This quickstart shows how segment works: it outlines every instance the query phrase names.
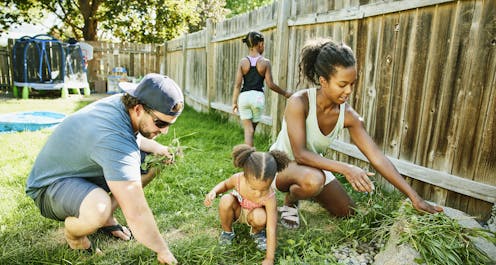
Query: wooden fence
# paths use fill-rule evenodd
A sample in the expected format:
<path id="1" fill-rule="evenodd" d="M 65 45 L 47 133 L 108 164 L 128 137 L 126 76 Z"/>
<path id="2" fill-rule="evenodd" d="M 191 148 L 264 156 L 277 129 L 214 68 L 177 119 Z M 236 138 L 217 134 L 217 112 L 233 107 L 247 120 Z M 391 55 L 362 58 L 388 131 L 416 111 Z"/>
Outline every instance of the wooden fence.
<path id="1" fill-rule="evenodd" d="M 365 0 L 330 1 L 326 0 L 280 0 L 272 4 L 216 24 L 210 24 L 202 31 L 166 42 L 165 72 L 183 86 L 189 104 L 202 111 L 212 109 L 231 114 L 231 102 L 235 71 L 239 60 L 249 52 L 241 40 L 250 30 L 260 30 L 265 36 L 265 56 L 271 60 L 276 83 L 293 91 L 310 86 L 304 83 L 298 87 L 298 61 L 301 48 L 307 40 L 317 37 L 328 37 L 347 43 L 357 54 L 359 81 L 349 102 L 364 118 L 368 132 L 410 183 L 424 198 L 465 211 L 481 219 L 487 218 L 491 207 L 496 201 L 496 73 L 496 12 L 496 1 L 402 0 L 369 1 Z M 266 111 L 262 122 L 274 137 L 278 133 L 286 99 L 268 90 Z M 332 157 L 366 167 L 366 159 L 350 141 L 349 135 L 343 133 L 340 140 L 332 145 Z"/>
<path id="2" fill-rule="evenodd" d="M 6 46 L 8 47 L 0 47 L 0 91 L 8 91 L 8 89 L 12 86 L 12 82 L 11 61 L 11 46 Z"/>
<path id="3" fill-rule="evenodd" d="M 363 117 L 368 132 L 415 189 L 426 199 L 465 211 L 481 219 L 486 219 L 496 198 L 496 86 L 496 1 L 408 0 L 344 0 L 340 1 L 318 0 L 280 0 L 272 4 L 216 24 L 208 23 L 206 29 L 157 45 L 90 43 L 94 48 L 94 58 L 88 67 L 90 82 L 102 82 L 115 66 L 125 66 L 131 76 L 141 76 L 149 72 L 166 73 L 184 88 L 187 104 L 200 111 L 217 110 L 237 118 L 231 112 L 231 102 L 235 71 L 240 58 L 247 55 L 247 48 L 240 40 L 251 30 L 260 30 L 265 36 L 265 56 L 272 61 L 274 79 L 281 87 L 295 91 L 311 85 L 303 82 L 298 86 L 298 61 L 301 49 L 307 40 L 318 37 L 329 37 L 347 44 L 356 52 L 359 77 L 356 88 L 349 102 Z M 266 94 L 266 107 L 261 128 L 275 136 L 279 130 L 286 100 L 270 90 Z M 363 167 L 368 165 L 366 159 L 350 141 L 346 131 L 332 147 L 331 157 Z"/>

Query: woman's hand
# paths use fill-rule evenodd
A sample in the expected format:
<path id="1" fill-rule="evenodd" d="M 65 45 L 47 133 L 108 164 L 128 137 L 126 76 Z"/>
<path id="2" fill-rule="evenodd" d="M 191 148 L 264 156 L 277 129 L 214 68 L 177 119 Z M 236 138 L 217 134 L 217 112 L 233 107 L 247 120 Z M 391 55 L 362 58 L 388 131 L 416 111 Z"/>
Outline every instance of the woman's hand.
<path id="1" fill-rule="evenodd" d="M 415 209 L 421 212 L 435 213 L 442 212 L 443 212 L 443 208 L 439 206 L 431 205 L 421 198 L 417 198 L 416 200 L 411 200 L 413 205 Z"/>
<path id="2" fill-rule="evenodd" d="M 237 103 L 233 103 L 232 108 L 233 113 L 237 113 L 238 111 L 238 104 Z"/>
<path id="3" fill-rule="evenodd" d="M 369 172 L 367 172 L 360 168 L 352 165 L 348 165 L 348 170 L 344 174 L 344 175 L 347 180 L 352 186 L 354 190 L 361 192 L 371 192 L 375 189 L 374 185 L 370 179 L 369 180 L 369 176 L 371 176 L 375 175 L 375 173 Z"/>
<path id="4" fill-rule="evenodd" d="M 215 191 L 210 191 L 206 196 L 204 201 L 204 205 L 207 207 L 210 207 L 217 194 L 216 193 Z"/>

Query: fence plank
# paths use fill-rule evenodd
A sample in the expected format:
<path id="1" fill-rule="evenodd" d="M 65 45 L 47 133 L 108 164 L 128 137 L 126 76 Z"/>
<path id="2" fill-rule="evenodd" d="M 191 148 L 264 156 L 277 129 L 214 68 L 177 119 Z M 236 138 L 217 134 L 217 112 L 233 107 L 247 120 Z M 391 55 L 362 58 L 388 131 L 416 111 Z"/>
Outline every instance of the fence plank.
<path id="1" fill-rule="evenodd" d="M 274 57 L 272 61 L 272 67 L 273 80 L 283 89 L 287 89 L 288 80 L 286 75 L 288 62 L 287 60 L 288 48 L 288 43 L 289 29 L 287 22 L 290 10 L 290 0 L 280 0 L 279 2 L 277 18 L 277 33 L 275 37 L 275 47 L 279 47 L 274 51 Z M 275 138 L 281 127 L 282 118 L 286 100 L 278 95 L 274 95 L 271 102 L 272 108 L 270 112 L 272 116 L 272 124 L 271 135 Z"/>
<path id="2" fill-rule="evenodd" d="M 392 157 L 388 157 L 392 162 L 401 174 L 428 183 L 460 193 L 492 203 L 496 203 L 496 186 L 489 185 L 477 182 L 443 172 L 438 171 L 425 167 L 420 166 L 406 161 L 397 159 Z M 367 159 L 356 146 L 338 140 L 333 142 L 330 147 L 335 150 L 357 159 L 364 161 L 368 161 Z"/>

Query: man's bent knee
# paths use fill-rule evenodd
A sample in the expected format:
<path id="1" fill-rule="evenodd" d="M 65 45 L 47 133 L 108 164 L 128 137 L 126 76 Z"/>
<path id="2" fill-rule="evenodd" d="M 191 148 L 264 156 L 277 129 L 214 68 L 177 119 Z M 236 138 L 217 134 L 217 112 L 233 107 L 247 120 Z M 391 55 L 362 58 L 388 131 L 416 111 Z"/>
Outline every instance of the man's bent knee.
<path id="1" fill-rule="evenodd" d="M 85 198 L 82 202 L 79 211 L 79 219 L 87 223 L 92 226 L 99 227 L 103 226 L 108 220 L 112 214 L 112 206 L 111 199 L 107 192 L 102 189 L 97 188 L 91 191 Z"/>

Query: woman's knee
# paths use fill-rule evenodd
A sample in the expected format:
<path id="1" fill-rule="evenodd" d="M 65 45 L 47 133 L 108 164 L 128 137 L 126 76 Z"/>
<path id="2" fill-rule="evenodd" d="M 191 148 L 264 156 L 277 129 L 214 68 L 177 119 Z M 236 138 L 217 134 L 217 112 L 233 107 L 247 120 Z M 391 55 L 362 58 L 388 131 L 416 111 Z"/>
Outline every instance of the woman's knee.
<path id="1" fill-rule="evenodd" d="M 335 207 L 335 209 L 333 209 L 332 214 L 333 215 L 337 217 L 349 217 L 355 214 L 354 205 L 353 203 L 349 204 L 342 205 L 339 207 Z"/>
<path id="2" fill-rule="evenodd" d="M 300 187 L 307 193 L 316 195 L 321 192 L 324 186 L 325 180 L 323 174 L 317 174 L 313 172 L 307 172 L 303 177 L 301 182 L 300 183 Z"/>
<path id="3" fill-rule="evenodd" d="M 341 185 L 336 179 L 327 184 L 324 188 L 321 193 L 316 196 L 315 199 L 332 215 L 338 217 L 347 217 L 352 215 L 356 212 L 354 210 L 355 206 L 354 202 L 351 198 L 346 192 Z"/>

